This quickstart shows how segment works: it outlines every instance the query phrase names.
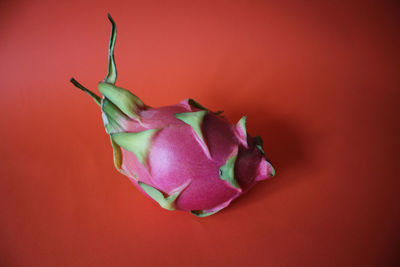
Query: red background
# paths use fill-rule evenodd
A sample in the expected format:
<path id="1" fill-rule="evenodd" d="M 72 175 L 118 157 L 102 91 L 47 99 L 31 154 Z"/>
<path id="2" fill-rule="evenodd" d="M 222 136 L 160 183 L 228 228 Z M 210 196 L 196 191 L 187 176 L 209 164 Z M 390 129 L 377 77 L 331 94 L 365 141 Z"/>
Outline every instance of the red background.
<path id="1" fill-rule="evenodd" d="M 399 264 L 400 222 L 399 122 L 400 66 L 399 6 L 393 1 L 284 1 L 277 3 L 257 1 L 149 1 L 137 2 L 95 1 L 1 1 L 0 48 L 1 61 L 0 136 L 0 266 L 328 266 L 386 266 Z M 187 213 L 165 211 L 136 190 L 127 179 L 114 169 L 109 139 L 104 131 L 99 109 L 89 97 L 73 87 L 68 80 L 73 76 L 92 90 L 106 76 L 107 50 L 110 26 L 106 18 L 107 11 L 113 15 L 118 27 L 116 58 L 119 74 L 118 85 L 132 90 L 151 106 L 170 105 L 190 96 L 213 110 L 223 110 L 232 123 L 247 113 L 249 133 L 263 136 L 267 154 L 278 171 L 276 179 L 263 182 L 222 212 L 208 218 L 197 218 Z"/>

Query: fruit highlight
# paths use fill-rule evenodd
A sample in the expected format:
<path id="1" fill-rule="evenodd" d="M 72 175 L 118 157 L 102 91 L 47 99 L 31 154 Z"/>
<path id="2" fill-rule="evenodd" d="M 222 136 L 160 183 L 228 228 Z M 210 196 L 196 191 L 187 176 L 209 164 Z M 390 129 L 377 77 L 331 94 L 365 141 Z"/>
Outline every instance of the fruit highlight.
<path id="1" fill-rule="evenodd" d="M 197 216 L 203 217 L 211 215 L 226 207 L 236 198 L 246 192 L 259 181 L 264 180 L 275 175 L 274 167 L 265 159 L 262 141 L 260 137 L 251 137 L 246 130 L 246 115 L 234 126 L 217 112 L 210 111 L 192 99 L 186 99 L 175 105 L 156 108 L 152 108 L 144 104 L 138 97 L 127 90 L 116 86 L 117 73 L 114 57 L 114 47 L 116 39 L 116 26 L 110 15 L 108 17 L 111 23 L 111 34 L 109 46 L 109 56 L 108 73 L 104 81 L 99 83 L 98 88 L 102 97 L 87 89 L 72 78 L 71 82 L 78 88 L 89 94 L 101 108 L 105 130 L 110 136 L 114 157 L 115 168 L 128 177 L 137 188 L 167 210 L 181 210 L 188 211 Z"/>

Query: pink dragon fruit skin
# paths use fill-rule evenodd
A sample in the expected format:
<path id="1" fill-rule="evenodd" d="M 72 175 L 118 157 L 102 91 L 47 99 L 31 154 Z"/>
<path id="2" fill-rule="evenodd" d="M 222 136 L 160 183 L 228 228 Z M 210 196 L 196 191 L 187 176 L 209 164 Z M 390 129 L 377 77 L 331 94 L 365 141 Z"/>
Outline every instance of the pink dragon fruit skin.
<path id="1" fill-rule="evenodd" d="M 192 99 L 186 99 L 175 105 L 157 108 L 151 108 L 143 103 L 139 98 L 127 90 L 114 86 L 117 76 L 114 58 L 114 48 L 116 37 L 116 29 L 114 20 L 108 15 L 112 27 L 109 50 L 109 65 L 107 77 L 100 83 L 98 88 L 102 96 L 101 98 L 81 85 L 76 80 L 70 79 L 74 85 L 89 94 L 101 108 L 106 132 L 110 135 L 114 153 L 114 162 L 117 169 L 129 178 L 136 187 L 155 201 L 162 207 L 169 210 L 181 210 L 188 211 L 197 216 L 204 217 L 215 213 L 228 206 L 231 201 L 247 191 L 259 181 L 266 179 L 275 175 L 274 167 L 265 159 L 260 136 L 253 138 L 246 133 L 246 115 L 235 126 L 219 114 L 208 110 Z"/>

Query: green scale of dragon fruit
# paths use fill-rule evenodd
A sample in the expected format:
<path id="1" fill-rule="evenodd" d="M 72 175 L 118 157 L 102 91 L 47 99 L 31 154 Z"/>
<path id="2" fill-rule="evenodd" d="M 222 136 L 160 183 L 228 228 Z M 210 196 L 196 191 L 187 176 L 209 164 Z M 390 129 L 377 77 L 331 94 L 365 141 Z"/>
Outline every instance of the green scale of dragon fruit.
<path id="1" fill-rule="evenodd" d="M 107 78 L 97 86 L 102 96 L 98 96 L 84 87 L 75 80 L 70 79 L 74 85 L 89 94 L 101 108 L 103 121 L 106 131 L 110 136 L 114 155 L 114 161 L 116 168 L 130 179 L 135 186 L 165 209 L 190 211 L 194 215 L 204 217 L 215 213 L 226 207 L 236 198 L 247 191 L 259 181 L 264 180 L 275 175 L 274 167 L 266 160 L 260 137 L 251 137 L 246 130 L 246 115 L 234 126 L 217 112 L 212 112 L 192 99 L 186 99 L 175 105 L 157 108 L 152 108 L 146 105 L 136 96 L 127 90 L 115 86 L 117 75 L 114 57 L 114 48 L 116 37 L 116 25 L 109 14 L 109 18 L 112 27 L 109 48 L 109 64 Z"/>

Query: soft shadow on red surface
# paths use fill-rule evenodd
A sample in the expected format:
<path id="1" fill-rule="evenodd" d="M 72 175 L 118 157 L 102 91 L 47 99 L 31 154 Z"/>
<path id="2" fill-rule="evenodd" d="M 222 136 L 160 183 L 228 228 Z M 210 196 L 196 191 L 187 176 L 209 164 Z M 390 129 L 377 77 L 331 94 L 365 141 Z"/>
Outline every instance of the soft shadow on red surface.
<path id="1" fill-rule="evenodd" d="M 400 61 L 399 5 L 393 1 L 301 2 L 233 1 L 94 1 L 4 1 L 0 3 L 2 41 L 0 45 L 1 64 L 0 105 L 0 266 L 398 266 L 400 207 L 399 135 Z M 119 74 L 117 85 L 130 89 L 151 106 L 166 106 L 190 97 L 212 110 L 222 110 L 231 123 L 248 114 L 247 127 L 249 134 L 263 137 L 265 151 L 276 169 L 276 178 L 261 182 L 223 211 L 207 218 L 197 218 L 187 213 L 166 211 L 136 190 L 113 166 L 110 142 L 102 124 L 100 110 L 90 98 L 69 83 L 71 76 L 95 92 L 97 83 L 105 77 L 107 66 L 107 47 L 110 27 L 106 17 L 107 11 L 113 15 L 118 27 L 116 58 Z"/>

